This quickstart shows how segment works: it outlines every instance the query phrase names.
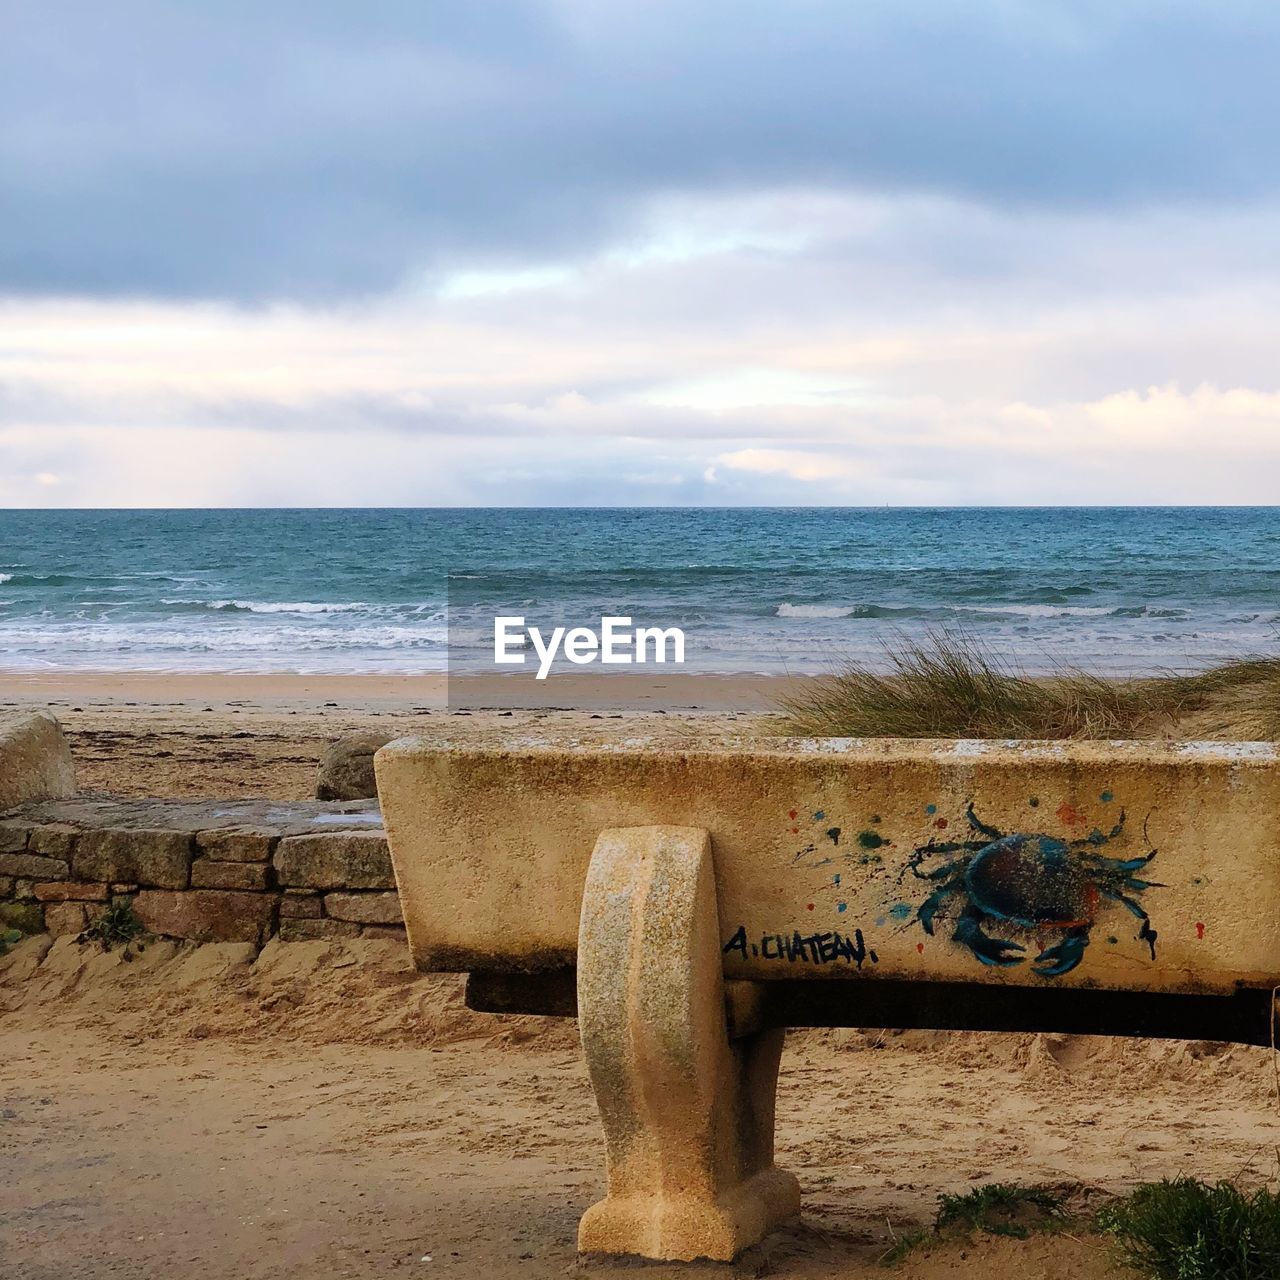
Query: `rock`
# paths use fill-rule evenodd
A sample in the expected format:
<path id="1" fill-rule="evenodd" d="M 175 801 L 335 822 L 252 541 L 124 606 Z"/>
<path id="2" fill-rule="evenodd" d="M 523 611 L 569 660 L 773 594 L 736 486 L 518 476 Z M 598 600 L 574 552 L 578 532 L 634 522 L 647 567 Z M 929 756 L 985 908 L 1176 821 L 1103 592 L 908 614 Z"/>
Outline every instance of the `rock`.
<path id="1" fill-rule="evenodd" d="M 245 828 L 229 828 L 225 829 L 201 831 L 196 838 L 198 848 L 202 854 L 215 861 L 248 863 L 269 861 L 278 838 L 276 833 Z"/>
<path id="2" fill-rule="evenodd" d="M 0 729 L 0 812 L 30 802 L 64 798 L 74 795 L 76 790 L 75 771 L 69 748 L 59 722 L 49 713 L 40 713 Z"/>
<path id="3" fill-rule="evenodd" d="M 44 910 L 38 902 L 0 902 L 0 928 L 16 929 L 27 934 L 34 934 L 42 932 L 44 928 Z"/>
<path id="4" fill-rule="evenodd" d="M 324 899 L 324 908 L 327 916 L 334 919 L 372 925 L 402 925 L 402 916 L 398 895 L 393 892 L 371 893 L 353 893 L 339 892 L 327 894 Z"/>
<path id="5" fill-rule="evenodd" d="M 361 928 L 361 938 L 376 938 L 395 942 L 403 945 L 407 943 L 407 930 L 402 926 L 380 925 L 366 925 Z"/>
<path id="6" fill-rule="evenodd" d="M 30 832 L 29 824 L 24 824 L 13 822 L 0 823 L 0 854 L 21 852 L 26 849 Z"/>
<path id="7" fill-rule="evenodd" d="M 244 893 L 205 889 L 180 892 L 143 889 L 134 900 L 134 910 L 138 918 L 149 931 L 160 935 L 200 942 L 247 942 L 260 945 L 270 931 L 275 905 L 274 896 L 257 893 Z"/>
<path id="8" fill-rule="evenodd" d="M 277 848 L 273 859 L 280 884 L 323 889 L 388 889 L 396 887 L 386 840 L 381 832 L 334 832 L 285 837 Z"/>
<path id="9" fill-rule="evenodd" d="M 316 941 L 354 937 L 359 935 L 360 927 L 353 923 L 322 919 L 281 919 L 279 927 L 279 937 L 282 942 L 295 942 Z"/>
<path id="10" fill-rule="evenodd" d="M 49 902 L 85 901 L 104 902 L 108 899 L 108 885 L 104 883 L 90 883 L 63 881 L 59 882 L 36 883 L 33 887 L 33 895 L 38 901 Z"/>
<path id="11" fill-rule="evenodd" d="M 279 911 L 281 920 L 290 919 L 316 919 L 322 916 L 322 900 L 318 893 L 307 896 L 300 896 L 295 892 L 289 892 L 281 899 Z"/>
<path id="12" fill-rule="evenodd" d="M 69 864 L 63 860 L 26 853 L 14 853 L 12 854 L 0 854 L 0 874 L 31 878 L 38 880 L 49 880 L 66 878 L 70 873 Z"/>
<path id="13" fill-rule="evenodd" d="M 53 937 L 60 937 L 79 934 L 87 927 L 88 921 L 86 906 L 79 902 L 60 902 L 51 904 L 45 908 L 44 915 L 45 930 Z"/>
<path id="14" fill-rule="evenodd" d="M 393 739 L 394 735 L 374 731 L 349 734 L 339 739 L 328 747 L 321 757 L 317 773 L 316 798 L 320 800 L 355 800 L 376 798 L 377 794 L 373 762 L 374 753 Z"/>
<path id="15" fill-rule="evenodd" d="M 32 830 L 27 845 L 28 851 L 50 857 L 70 859 L 79 829 L 69 824 L 59 824 L 55 823 L 37 827 Z"/>
<path id="16" fill-rule="evenodd" d="M 72 864 L 77 878 L 88 881 L 124 881 L 170 889 L 184 889 L 189 882 L 192 847 L 191 836 L 180 831 L 141 829 L 103 829 L 85 831 L 77 842 Z"/>
<path id="17" fill-rule="evenodd" d="M 191 884 L 193 888 L 215 888 L 263 892 L 269 888 L 270 864 L 255 862 L 225 862 L 212 860 L 208 858 L 196 858 L 191 867 Z"/>

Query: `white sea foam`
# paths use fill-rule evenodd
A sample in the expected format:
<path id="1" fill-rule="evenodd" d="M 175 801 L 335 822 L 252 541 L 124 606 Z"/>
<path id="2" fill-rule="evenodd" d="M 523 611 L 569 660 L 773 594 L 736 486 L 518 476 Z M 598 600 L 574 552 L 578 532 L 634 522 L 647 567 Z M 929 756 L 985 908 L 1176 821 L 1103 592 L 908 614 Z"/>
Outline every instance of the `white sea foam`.
<path id="1" fill-rule="evenodd" d="M 8 582 L 12 580 L 13 575 L 9 573 L 0 573 L 0 584 Z"/>
<path id="2" fill-rule="evenodd" d="M 1112 607 L 1102 606 L 1066 606 L 1047 604 L 992 604 L 990 605 L 967 605 L 958 607 L 964 611 L 987 614 L 1002 614 L 1032 618 L 1078 617 L 1100 617 L 1112 615 L 1117 611 Z"/>
<path id="3" fill-rule="evenodd" d="M 846 606 L 807 604 L 796 605 L 785 601 L 777 607 L 775 616 L 782 618 L 823 618 L 832 619 L 852 616 L 857 610 L 857 606 Z"/>

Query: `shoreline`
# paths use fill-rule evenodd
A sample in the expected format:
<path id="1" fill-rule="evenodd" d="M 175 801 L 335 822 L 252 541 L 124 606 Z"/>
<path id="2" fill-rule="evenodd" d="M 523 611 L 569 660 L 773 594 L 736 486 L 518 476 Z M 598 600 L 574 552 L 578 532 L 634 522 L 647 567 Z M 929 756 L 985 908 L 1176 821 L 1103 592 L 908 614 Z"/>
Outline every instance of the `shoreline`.
<path id="1" fill-rule="evenodd" d="M 296 708 L 332 705 L 350 710 L 373 708 L 384 711 L 511 710 L 646 712 L 658 711 L 766 714 L 777 709 L 778 698 L 799 689 L 818 677 L 775 675 L 658 674 L 654 675 L 557 673 L 542 683 L 523 675 L 469 674 L 450 677 L 440 672 L 415 675 L 66 670 L 61 671 L 0 670 L 0 707 L 55 706 L 73 702 L 102 706 L 125 706 Z"/>

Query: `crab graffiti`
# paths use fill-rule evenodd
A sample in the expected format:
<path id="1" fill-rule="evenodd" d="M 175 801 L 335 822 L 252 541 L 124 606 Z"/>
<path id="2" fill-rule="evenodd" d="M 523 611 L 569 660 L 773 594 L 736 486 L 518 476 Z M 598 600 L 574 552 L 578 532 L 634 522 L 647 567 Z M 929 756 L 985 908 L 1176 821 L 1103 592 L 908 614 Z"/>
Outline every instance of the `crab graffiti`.
<path id="1" fill-rule="evenodd" d="M 1070 972 L 1081 963 L 1098 915 L 1109 904 L 1120 904 L 1140 922 L 1138 939 L 1147 943 L 1154 960 L 1157 933 L 1139 899 L 1147 889 L 1163 887 L 1137 874 L 1157 856 L 1148 839 L 1148 853 L 1129 859 L 1106 858 L 1098 851 L 1124 832 L 1125 813 L 1108 833 L 1095 829 L 1090 835 L 1073 841 L 1042 833 L 1005 833 L 980 820 L 971 801 L 965 812 L 974 839 L 926 843 L 915 849 L 907 865 L 915 876 L 936 886 L 914 914 L 926 934 L 933 935 L 938 914 L 956 914 L 952 940 L 964 946 L 984 965 L 1004 967 L 1023 963 L 1024 944 L 989 933 L 988 929 L 1022 930 L 1037 936 L 1041 949 L 1033 958 L 1033 972 L 1049 979 Z M 1045 935 L 1061 935 L 1056 943 L 1044 948 Z"/>

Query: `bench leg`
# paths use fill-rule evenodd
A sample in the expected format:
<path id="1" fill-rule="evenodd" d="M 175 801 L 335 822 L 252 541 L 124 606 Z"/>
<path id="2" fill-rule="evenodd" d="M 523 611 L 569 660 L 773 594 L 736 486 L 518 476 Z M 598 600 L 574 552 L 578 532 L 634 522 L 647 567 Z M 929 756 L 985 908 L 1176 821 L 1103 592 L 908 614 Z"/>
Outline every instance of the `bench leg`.
<path id="1" fill-rule="evenodd" d="M 654 826 L 605 830 L 596 844 L 586 881 L 578 948 L 578 1011 L 582 1042 L 607 1141 L 608 1196 L 585 1213 L 579 1228 L 579 1250 L 669 1260 L 730 1259 L 799 1210 L 798 1182 L 772 1163 L 777 1072 L 784 1033 L 779 1027 L 729 1040 L 710 837 L 703 829 Z"/>

